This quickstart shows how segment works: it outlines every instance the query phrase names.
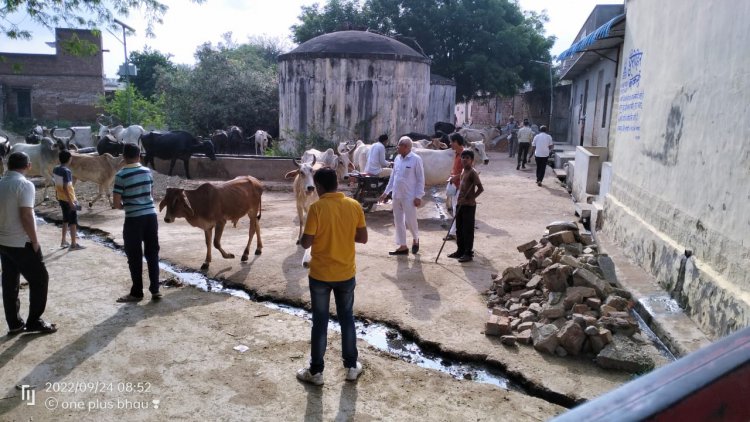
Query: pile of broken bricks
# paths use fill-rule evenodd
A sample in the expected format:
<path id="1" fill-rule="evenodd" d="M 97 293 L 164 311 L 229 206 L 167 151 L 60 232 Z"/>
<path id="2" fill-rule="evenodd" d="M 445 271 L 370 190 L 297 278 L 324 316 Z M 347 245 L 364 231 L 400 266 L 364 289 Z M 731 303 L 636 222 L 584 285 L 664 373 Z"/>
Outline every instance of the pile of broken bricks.
<path id="1" fill-rule="evenodd" d="M 556 222 L 547 226 L 547 232 L 539 242 L 533 240 L 516 248 L 529 260 L 522 265 L 506 268 L 501 275 L 493 275 L 493 285 L 487 292 L 490 312 L 484 333 L 488 336 L 500 336 L 501 343 L 507 346 L 530 344 L 539 352 L 561 356 L 594 356 L 597 364 L 603 367 L 637 373 L 653 369 L 654 363 L 649 356 L 641 352 L 639 344 L 643 342 L 638 325 L 630 310 L 633 306 L 630 293 L 617 287 L 615 280 L 608 280 L 602 268 L 608 262 L 608 257 L 600 253 L 590 233 L 574 222 Z"/>

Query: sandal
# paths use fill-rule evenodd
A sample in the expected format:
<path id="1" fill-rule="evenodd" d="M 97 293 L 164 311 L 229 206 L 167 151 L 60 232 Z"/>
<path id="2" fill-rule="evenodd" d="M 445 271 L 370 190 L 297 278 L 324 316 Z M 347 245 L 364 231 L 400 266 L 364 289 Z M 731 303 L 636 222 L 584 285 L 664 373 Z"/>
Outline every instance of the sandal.
<path id="1" fill-rule="evenodd" d="M 70 243 L 66 242 L 61 242 L 60 247 L 61 248 L 68 248 L 70 247 Z"/>
<path id="2" fill-rule="evenodd" d="M 157 293 L 153 293 L 151 299 L 155 301 L 156 301 L 160 300 L 163 296 L 164 295 L 160 292 L 155 292 Z"/>
<path id="3" fill-rule="evenodd" d="M 115 301 L 118 303 L 129 303 L 138 302 L 142 300 L 144 298 L 140 297 L 136 297 L 129 294 L 124 296 L 120 297 Z"/>
<path id="4" fill-rule="evenodd" d="M 78 244 L 74 244 L 69 247 L 69 250 L 73 251 L 76 250 L 81 250 L 86 249 L 86 247 L 82 245 Z"/>

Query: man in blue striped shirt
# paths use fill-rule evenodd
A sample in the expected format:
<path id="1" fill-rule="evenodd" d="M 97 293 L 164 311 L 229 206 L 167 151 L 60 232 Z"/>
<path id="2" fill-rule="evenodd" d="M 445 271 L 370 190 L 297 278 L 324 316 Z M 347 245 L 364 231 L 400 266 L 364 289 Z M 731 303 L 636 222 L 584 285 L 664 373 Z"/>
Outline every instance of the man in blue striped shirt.
<path id="1" fill-rule="evenodd" d="M 124 146 L 123 155 L 127 165 L 115 175 L 113 194 L 114 208 L 126 210 L 123 231 L 124 247 L 131 275 L 132 285 L 130 293 L 117 299 L 118 303 L 137 302 L 143 299 L 143 277 L 142 272 L 144 252 L 147 263 L 148 273 L 150 283 L 149 290 L 152 295 L 152 300 L 158 300 L 163 296 L 159 291 L 159 271 L 158 262 L 159 258 L 158 227 L 157 215 L 152 196 L 153 177 L 150 170 L 140 165 L 140 150 L 138 146 L 127 142 Z"/>

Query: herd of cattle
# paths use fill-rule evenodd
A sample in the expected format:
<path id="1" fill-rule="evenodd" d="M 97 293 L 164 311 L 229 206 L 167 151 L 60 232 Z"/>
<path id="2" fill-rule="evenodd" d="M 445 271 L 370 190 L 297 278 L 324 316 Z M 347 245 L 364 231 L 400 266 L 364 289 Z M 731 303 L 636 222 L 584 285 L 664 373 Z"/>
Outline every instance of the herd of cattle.
<path id="1" fill-rule="evenodd" d="M 247 260 L 250 244 L 254 235 L 258 238 L 255 254 L 260 254 L 262 247 L 259 224 L 262 186 L 255 178 L 244 176 L 224 183 L 204 184 L 194 190 L 169 188 L 160 204 L 160 209 L 167 208 L 165 222 L 171 222 L 183 216 L 193 226 L 202 228 L 205 232 L 207 252 L 203 267 L 207 269 L 211 259 L 211 243 L 219 250 L 224 258 L 234 257 L 221 248 L 220 240 L 227 221 L 237 222 L 245 214 L 251 219 L 249 238 L 242 259 Z M 74 183 L 79 180 L 92 182 L 98 185 L 98 195 L 88 203 L 90 208 L 105 195 L 112 205 L 111 194 L 115 173 L 125 165 L 121 155 L 123 142 L 140 143 L 145 153 L 144 163 L 154 165 L 154 157 L 171 161 L 169 172 L 171 176 L 177 158 L 183 160 L 187 178 L 189 178 L 189 158 L 196 153 L 204 154 L 212 160 L 216 160 L 216 145 L 210 140 L 202 140 L 185 131 L 147 132 L 137 125 L 128 128 L 103 126 L 97 148 L 98 153 L 80 153 L 73 151 L 69 165 L 74 177 Z M 364 172 L 371 146 L 359 140 L 339 144 L 324 151 L 313 149 L 305 151 L 300 160 L 292 160 L 297 168 L 285 176 L 294 179 L 293 188 L 299 222 L 298 244 L 301 236 L 309 207 L 317 198 L 312 176 L 315 170 L 325 166 L 335 169 L 341 181 L 346 181 L 351 171 Z M 42 134 L 37 144 L 19 143 L 11 146 L 8 140 L 0 136 L 0 158 L 17 151 L 25 152 L 31 158 L 32 166 L 27 176 L 39 176 L 45 178 L 44 199 L 48 199 L 47 190 L 52 183 L 51 171 L 58 163 L 58 152 L 69 148 L 69 142 L 56 136 L 53 130 Z M 415 139 L 413 151 L 423 159 L 425 173 L 425 186 L 445 185 L 452 168 L 455 153 L 440 142 L 441 134 L 436 125 L 436 136 L 411 134 Z M 473 150 L 477 159 L 487 165 L 489 161 L 485 148 L 485 140 L 494 140 L 496 128 L 481 130 L 463 128 L 458 130 L 468 141 L 466 148 Z M 232 126 L 228 131 L 216 131 L 212 137 L 216 139 L 217 134 L 227 138 L 226 148 L 232 149 L 232 140 L 241 135 L 241 129 Z M 261 142 L 266 145 L 267 133 L 263 132 Z M 302 262 L 310 262 L 309 249 Z"/>

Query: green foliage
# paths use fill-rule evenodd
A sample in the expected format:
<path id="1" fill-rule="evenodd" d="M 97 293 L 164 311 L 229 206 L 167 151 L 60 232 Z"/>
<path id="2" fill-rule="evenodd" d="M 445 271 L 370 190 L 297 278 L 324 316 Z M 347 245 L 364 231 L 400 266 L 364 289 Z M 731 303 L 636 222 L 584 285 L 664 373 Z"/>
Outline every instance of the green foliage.
<path id="1" fill-rule="evenodd" d="M 171 54 L 164 54 L 146 47 L 143 52 L 134 51 L 130 53 L 129 61 L 137 67 L 138 71 L 136 76 L 132 76 L 128 79 L 145 98 L 150 99 L 156 92 L 156 87 L 159 74 L 163 72 L 169 72 L 174 69 L 174 65 L 171 61 Z M 120 81 L 125 80 L 121 76 Z"/>
<path id="2" fill-rule="evenodd" d="M 113 99 L 108 101 L 103 97 L 101 97 L 98 105 L 109 115 L 118 121 L 123 122 L 124 127 L 130 124 L 138 124 L 145 127 L 151 127 L 160 128 L 165 126 L 164 104 L 165 98 L 159 95 L 154 103 L 146 99 L 137 91 L 133 85 L 129 85 L 126 90 L 116 91 Z M 130 119 L 128 122 L 128 106 L 130 109 Z"/>
<path id="3" fill-rule="evenodd" d="M 197 65 L 193 68 L 179 66 L 159 79 L 159 88 L 165 93 L 166 115 L 168 126 L 206 134 L 218 128 L 226 128 L 232 125 L 240 126 L 247 135 L 260 128 L 269 131 L 278 126 L 278 92 L 276 58 L 278 54 L 271 43 L 237 45 L 231 38 L 231 33 L 224 34 L 224 41 L 215 46 L 210 43 L 203 44 L 196 52 Z"/>
<path id="4" fill-rule="evenodd" d="M 432 60 L 431 72 L 456 80 L 458 97 L 474 97 L 488 94 L 513 95 L 528 81 L 538 88 L 549 87 L 548 69 L 530 60 L 550 61 L 549 50 L 555 41 L 554 37 L 545 37 L 543 25 L 547 18 L 542 14 L 522 12 L 516 2 L 509 0 L 365 0 L 362 4 L 352 0 L 330 0 L 324 7 L 316 5 L 303 8 L 299 18 L 301 23 L 292 27 L 294 41 L 301 43 L 322 34 L 348 28 L 369 28 L 394 37 L 424 53 Z"/>
<path id="5" fill-rule="evenodd" d="M 71 37 L 65 40 L 61 41 L 61 49 L 67 53 L 76 56 L 95 56 L 99 51 L 98 45 L 86 40 L 80 39 L 77 34 L 73 34 Z M 97 30 L 93 31 L 96 37 L 101 37 L 101 32 Z"/>

